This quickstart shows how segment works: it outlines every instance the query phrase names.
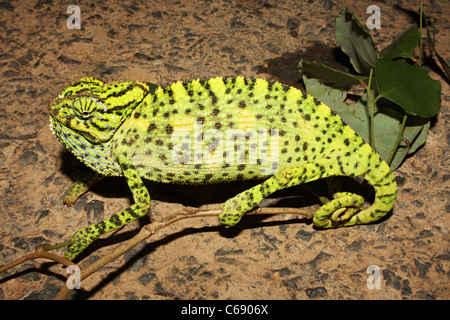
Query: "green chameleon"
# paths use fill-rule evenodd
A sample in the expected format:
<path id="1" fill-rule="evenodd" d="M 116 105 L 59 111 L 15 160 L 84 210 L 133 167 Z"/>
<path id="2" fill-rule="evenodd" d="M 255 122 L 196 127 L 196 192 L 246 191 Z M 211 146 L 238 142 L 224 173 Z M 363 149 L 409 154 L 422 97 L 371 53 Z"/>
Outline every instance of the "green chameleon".
<path id="1" fill-rule="evenodd" d="M 392 208 L 396 199 L 397 186 L 390 168 L 371 147 L 323 103 L 293 87 L 261 79 L 238 77 L 217 77 L 215 78 L 178 82 L 152 91 L 145 82 L 114 82 L 108 85 L 95 78 L 84 78 L 67 87 L 49 106 L 51 127 L 57 138 L 81 161 L 93 171 L 72 186 L 64 197 L 64 204 L 71 205 L 95 183 L 107 176 L 124 176 L 134 198 L 134 204 L 109 218 L 79 230 L 72 238 L 64 257 L 73 259 L 93 241 L 103 234 L 119 228 L 148 213 L 151 207 L 150 195 L 142 179 L 166 183 L 191 184 L 206 184 L 264 178 L 263 182 L 222 203 L 219 221 L 227 227 L 235 225 L 245 213 L 253 209 L 265 198 L 276 191 L 322 178 L 337 176 L 363 176 L 375 189 L 375 200 L 371 207 L 361 211 L 364 200 L 361 196 L 347 192 L 334 192 L 332 200 L 322 206 L 314 215 L 313 222 L 319 228 L 332 228 L 373 222 L 385 216 Z"/>

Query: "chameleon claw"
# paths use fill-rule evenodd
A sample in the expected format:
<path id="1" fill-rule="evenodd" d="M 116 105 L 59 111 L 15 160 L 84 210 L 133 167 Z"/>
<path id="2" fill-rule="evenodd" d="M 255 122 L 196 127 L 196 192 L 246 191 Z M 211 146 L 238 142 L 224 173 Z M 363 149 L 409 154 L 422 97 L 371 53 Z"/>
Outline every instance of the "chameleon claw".
<path id="1" fill-rule="evenodd" d="M 340 222 L 349 220 L 352 216 L 360 210 L 359 208 L 349 208 L 345 207 L 337 210 L 331 215 L 331 220 L 336 222 Z M 345 211 L 345 214 L 341 214 L 344 213 Z"/>

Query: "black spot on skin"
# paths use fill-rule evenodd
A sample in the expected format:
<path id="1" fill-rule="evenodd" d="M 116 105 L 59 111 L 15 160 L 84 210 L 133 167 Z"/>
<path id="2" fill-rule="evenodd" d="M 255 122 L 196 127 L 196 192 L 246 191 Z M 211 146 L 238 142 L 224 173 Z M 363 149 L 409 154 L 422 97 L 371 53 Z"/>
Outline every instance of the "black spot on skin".
<path id="1" fill-rule="evenodd" d="M 238 107 L 242 109 L 246 108 L 246 103 L 244 101 L 240 101 L 238 106 L 240 106 Z"/>
<path id="2" fill-rule="evenodd" d="M 148 128 L 147 131 L 148 132 L 150 132 L 156 129 L 156 127 L 155 123 L 151 123 Z"/>
<path id="3" fill-rule="evenodd" d="M 197 118 L 197 122 L 201 122 L 201 123 L 205 122 L 205 118 L 200 116 L 200 117 Z"/>
<path id="4" fill-rule="evenodd" d="M 308 147 L 308 143 L 306 142 L 304 142 L 302 147 L 304 152 L 305 151 L 306 151 Z"/>
<path id="5" fill-rule="evenodd" d="M 166 133 L 168 134 L 172 134 L 173 132 L 174 131 L 172 126 L 171 125 L 167 125 L 166 128 Z"/>
<path id="6" fill-rule="evenodd" d="M 218 99 L 216 95 L 211 91 L 210 94 L 212 100 L 212 104 L 215 105 L 217 103 Z"/>
<path id="7" fill-rule="evenodd" d="M 347 137 L 344 141 L 344 144 L 347 146 L 349 146 L 350 143 Z"/>

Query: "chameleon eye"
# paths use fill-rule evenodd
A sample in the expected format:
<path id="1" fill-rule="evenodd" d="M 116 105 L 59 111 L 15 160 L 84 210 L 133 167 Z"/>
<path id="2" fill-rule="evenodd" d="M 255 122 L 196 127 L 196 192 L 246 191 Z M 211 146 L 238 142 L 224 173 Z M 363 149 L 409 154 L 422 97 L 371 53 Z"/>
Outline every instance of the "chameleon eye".
<path id="1" fill-rule="evenodd" d="M 91 114 L 91 113 L 87 111 L 83 111 L 81 114 L 81 118 L 86 119 L 90 118 Z"/>
<path id="2" fill-rule="evenodd" d="M 92 115 L 93 110 L 95 109 L 95 105 L 94 105 L 92 100 L 83 98 L 81 98 L 73 101 L 72 106 L 74 110 L 74 111 L 79 118 L 85 120 L 89 119 Z"/>

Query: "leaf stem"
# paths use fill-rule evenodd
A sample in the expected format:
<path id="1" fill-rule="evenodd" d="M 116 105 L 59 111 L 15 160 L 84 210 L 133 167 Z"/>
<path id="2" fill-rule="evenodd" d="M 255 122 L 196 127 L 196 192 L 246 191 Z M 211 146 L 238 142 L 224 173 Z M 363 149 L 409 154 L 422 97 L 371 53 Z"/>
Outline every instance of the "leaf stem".
<path id="1" fill-rule="evenodd" d="M 387 162 L 389 167 L 397 150 L 399 145 L 403 138 L 403 133 L 406 123 L 408 115 L 405 113 L 403 116 L 402 122 L 396 142 L 394 147 L 391 151 Z"/>
<path id="2" fill-rule="evenodd" d="M 367 91 L 369 103 L 370 113 L 370 143 L 371 147 L 375 150 L 374 131 L 374 108 L 375 110 L 374 104 L 374 100 L 372 100 L 371 89 L 371 85 L 373 73 L 373 68 L 371 68 L 369 77 L 368 86 L 366 89 Z"/>
<path id="3" fill-rule="evenodd" d="M 423 1 L 420 1 L 420 12 L 419 25 L 420 41 L 420 45 L 419 56 L 418 65 L 421 66 L 422 64 L 423 46 L 422 26 L 423 10 Z"/>

